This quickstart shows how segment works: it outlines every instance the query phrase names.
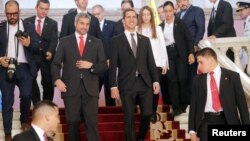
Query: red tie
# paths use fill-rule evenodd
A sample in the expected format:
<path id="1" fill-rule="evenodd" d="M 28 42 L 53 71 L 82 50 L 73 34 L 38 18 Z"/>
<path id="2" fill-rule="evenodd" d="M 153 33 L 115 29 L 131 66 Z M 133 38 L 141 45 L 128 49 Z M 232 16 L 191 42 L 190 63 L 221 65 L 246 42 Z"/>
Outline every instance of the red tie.
<path id="1" fill-rule="evenodd" d="M 37 21 L 37 26 L 36 31 L 38 35 L 41 35 L 41 20 L 39 18 Z"/>
<path id="2" fill-rule="evenodd" d="M 48 141 L 48 137 L 46 133 L 44 132 L 43 136 L 45 141 Z"/>
<path id="3" fill-rule="evenodd" d="M 84 55 L 83 54 L 84 48 L 84 41 L 83 36 L 78 37 L 80 38 L 79 47 L 80 56 Z"/>
<path id="4" fill-rule="evenodd" d="M 210 84 L 212 96 L 212 106 L 214 110 L 218 112 L 221 108 L 221 106 L 219 94 L 218 90 L 214 76 L 213 77 L 214 72 L 210 72 L 210 79 L 211 77 Z"/>

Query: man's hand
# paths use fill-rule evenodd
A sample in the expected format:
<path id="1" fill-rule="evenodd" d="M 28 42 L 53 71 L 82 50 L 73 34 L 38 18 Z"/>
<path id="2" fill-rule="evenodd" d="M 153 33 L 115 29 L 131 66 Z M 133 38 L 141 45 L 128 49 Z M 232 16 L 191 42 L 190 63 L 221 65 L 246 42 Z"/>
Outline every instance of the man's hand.
<path id="1" fill-rule="evenodd" d="M 46 60 L 50 61 L 52 58 L 52 53 L 48 51 L 46 53 Z"/>
<path id="2" fill-rule="evenodd" d="M 55 84 L 59 91 L 62 92 L 66 92 L 67 91 L 67 87 L 64 82 L 60 79 L 59 79 L 55 81 Z"/>
<path id="3" fill-rule="evenodd" d="M 188 62 L 189 64 L 193 64 L 195 62 L 195 58 L 193 54 L 191 52 L 188 57 Z"/>
<path id="4" fill-rule="evenodd" d="M 31 43 L 30 36 L 29 36 L 26 38 L 22 36 L 23 37 L 18 38 L 21 43 L 24 47 L 28 47 L 30 44 Z"/>
<path id="5" fill-rule="evenodd" d="M 76 62 L 76 67 L 80 69 L 90 69 L 92 67 L 93 63 L 88 61 L 86 61 L 80 60 Z"/>
<path id="6" fill-rule="evenodd" d="M 214 35 L 212 35 L 207 38 L 209 39 L 216 39 L 216 36 Z"/>
<path id="7" fill-rule="evenodd" d="M 163 65 L 161 74 L 163 75 L 167 73 L 167 69 L 165 65 L 164 67 Z"/>
<path id="8" fill-rule="evenodd" d="M 1 65 L 6 68 L 9 66 L 9 58 L 5 56 L 3 57 L 1 57 L 0 61 L 0 65 Z"/>
<path id="9" fill-rule="evenodd" d="M 153 93 L 156 95 L 160 93 L 160 88 L 159 83 L 154 82 L 153 85 Z"/>
<path id="10" fill-rule="evenodd" d="M 119 91 L 118 88 L 112 88 L 111 91 L 111 98 L 115 99 L 119 99 L 120 97 Z"/>
<path id="11" fill-rule="evenodd" d="M 197 133 L 191 133 L 190 136 L 191 141 L 199 141 L 199 139 L 196 134 Z"/>
<path id="12" fill-rule="evenodd" d="M 108 58 L 107 62 L 108 68 L 110 64 L 110 60 Z"/>

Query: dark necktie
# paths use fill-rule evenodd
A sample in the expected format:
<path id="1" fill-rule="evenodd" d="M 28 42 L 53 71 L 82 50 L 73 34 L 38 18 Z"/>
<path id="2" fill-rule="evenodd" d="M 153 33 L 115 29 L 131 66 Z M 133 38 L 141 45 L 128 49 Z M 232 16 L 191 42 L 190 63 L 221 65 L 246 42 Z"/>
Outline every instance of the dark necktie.
<path id="1" fill-rule="evenodd" d="M 37 34 L 41 36 L 41 20 L 39 18 L 37 21 L 37 25 L 36 30 Z"/>
<path id="2" fill-rule="evenodd" d="M 132 33 L 131 34 L 131 45 L 134 56 L 136 57 L 137 47 L 136 42 L 134 38 L 134 35 L 136 34 Z"/>
<path id="3" fill-rule="evenodd" d="M 220 100 L 219 93 L 216 83 L 214 76 L 213 77 L 214 72 L 210 72 L 210 79 L 211 77 L 210 81 L 210 85 L 212 96 L 212 106 L 215 111 L 219 111 L 221 109 L 221 105 Z"/>
<path id="4" fill-rule="evenodd" d="M 84 48 L 84 41 L 83 36 L 78 37 L 80 38 L 79 47 L 80 56 L 84 55 L 83 54 Z"/>
<path id="5" fill-rule="evenodd" d="M 212 21 L 216 20 L 215 19 L 215 8 L 213 6 L 211 16 Z"/>

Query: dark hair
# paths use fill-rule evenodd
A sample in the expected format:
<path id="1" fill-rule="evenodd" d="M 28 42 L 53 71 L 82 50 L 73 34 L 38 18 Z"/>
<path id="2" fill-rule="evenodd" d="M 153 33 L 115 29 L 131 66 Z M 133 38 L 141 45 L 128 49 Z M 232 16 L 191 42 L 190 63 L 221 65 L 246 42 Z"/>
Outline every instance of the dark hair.
<path id="1" fill-rule="evenodd" d="M 123 18 L 124 20 L 127 13 L 128 12 L 133 11 L 135 14 L 137 18 L 137 14 L 135 10 L 131 8 L 127 9 L 123 12 Z"/>
<path id="2" fill-rule="evenodd" d="M 35 105 L 32 112 L 32 117 L 33 119 L 38 109 L 40 109 L 42 107 L 47 106 L 53 108 L 58 107 L 55 103 L 49 100 L 42 100 L 44 101 L 40 101 L 37 103 Z"/>
<path id="3" fill-rule="evenodd" d="M 169 6 L 170 5 L 174 10 L 174 6 L 173 2 L 169 1 L 166 1 L 163 5 L 163 9 L 165 6 Z"/>
<path id="4" fill-rule="evenodd" d="M 134 8 L 134 4 L 132 0 L 122 0 L 121 5 L 121 6 L 125 3 L 129 3 L 130 4 L 132 8 Z"/>
<path id="5" fill-rule="evenodd" d="M 50 5 L 50 1 L 48 0 L 37 0 L 36 6 L 37 8 L 40 3 L 45 3 Z"/>
<path id="6" fill-rule="evenodd" d="M 217 57 L 216 52 L 211 48 L 207 47 L 205 48 L 204 48 L 200 50 L 196 53 L 196 57 L 201 56 L 205 57 L 208 56 L 214 58 L 217 62 Z"/>
<path id="7" fill-rule="evenodd" d="M 159 5 L 157 9 L 162 8 L 165 6 L 161 5 L 160 6 Z"/>
<path id="8" fill-rule="evenodd" d="M 142 15 L 144 14 L 142 14 L 144 10 L 148 10 L 150 12 L 151 18 L 150 20 L 151 26 L 150 28 L 152 32 L 152 38 L 155 38 L 153 39 L 157 38 L 156 29 L 154 18 L 153 10 L 148 6 L 143 6 L 145 7 L 142 7 L 139 13 L 138 22 L 138 30 L 141 34 L 142 32 L 142 28 L 143 20 Z"/>
<path id="9" fill-rule="evenodd" d="M 10 0 L 6 2 L 5 5 L 5 10 L 7 5 L 12 3 L 16 4 L 19 9 L 19 3 L 15 0 Z"/>

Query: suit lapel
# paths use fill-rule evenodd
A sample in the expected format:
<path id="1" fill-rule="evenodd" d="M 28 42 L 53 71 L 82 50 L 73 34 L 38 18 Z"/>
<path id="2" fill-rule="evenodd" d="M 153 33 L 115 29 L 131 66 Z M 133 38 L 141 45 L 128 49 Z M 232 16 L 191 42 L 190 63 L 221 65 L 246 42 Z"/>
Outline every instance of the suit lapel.
<path id="1" fill-rule="evenodd" d="M 186 12 L 183 17 L 182 20 L 188 18 L 188 15 L 192 9 L 193 8 L 191 4 L 190 6 L 186 11 Z M 180 15 L 181 15 L 181 14 L 180 13 Z"/>
<path id="2" fill-rule="evenodd" d="M 141 35 L 137 33 L 137 47 L 136 56 L 138 56 L 138 52 L 141 52 L 140 49 L 142 41 L 140 40 L 142 39 Z"/>
<path id="3" fill-rule="evenodd" d="M 220 15 L 221 13 L 221 8 L 223 0 L 220 0 L 216 11 L 215 20 L 217 19 L 219 13 Z"/>
<path id="4" fill-rule="evenodd" d="M 74 50 L 73 53 L 75 52 L 77 54 L 73 56 L 78 56 L 78 58 L 80 58 L 80 54 L 78 45 L 76 37 L 77 38 L 79 38 L 74 35 L 76 34 L 72 34 L 71 38 L 71 42 L 73 50 Z"/>
<path id="5" fill-rule="evenodd" d="M 46 16 L 43 24 L 43 28 L 42 31 L 41 36 L 43 36 L 47 28 L 48 24 L 48 18 Z"/>
<path id="6" fill-rule="evenodd" d="M 222 97 L 226 94 L 224 92 L 228 91 L 227 90 L 227 85 L 228 87 L 227 83 L 229 79 L 229 76 L 226 74 L 224 69 L 222 67 L 221 70 L 221 76 L 219 90 L 220 97 Z"/>
<path id="7" fill-rule="evenodd" d="M 202 107 L 205 107 L 206 102 L 207 98 L 207 74 L 202 74 L 201 79 L 202 90 L 201 95 Z"/>
<path id="8" fill-rule="evenodd" d="M 30 128 L 32 134 L 33 134 L 34 139 L 35 137 L 35 141 L 40 141 L 40 140 L 37 133 L 36 132 L 33 127 Z"/>
<path id="9" fill-rule="evenodd" d="M 103 36 L 104 34 L 105 36 L 104 32 L 105 34 L 107 29 L 108 31 L 108 22 L 107 24 L 106 20 L 104 20 L 103 26 L 102 29 Z"/>
<path id="10" fill-rule="evenodd" d="M 133 54 L 133 52 L 130 45 L 128 40 L 124 32 L 123 35 L 121 36 L 123 36 L 122 40 L 123 44 L 130 54 L 135 58 Z M 138 46 L 138 45 L 137 44 L 137 46 Z"/>
<path id="11" fill-rule="evenodd" d="M 89 50 L 91 46 L 92 40 L 90 36 L 91 35 L 87 35 L 87 40 L 86 38 L 84 49 L 83 56 L 81 57 L 85 56 L 85 55 Z"/>

